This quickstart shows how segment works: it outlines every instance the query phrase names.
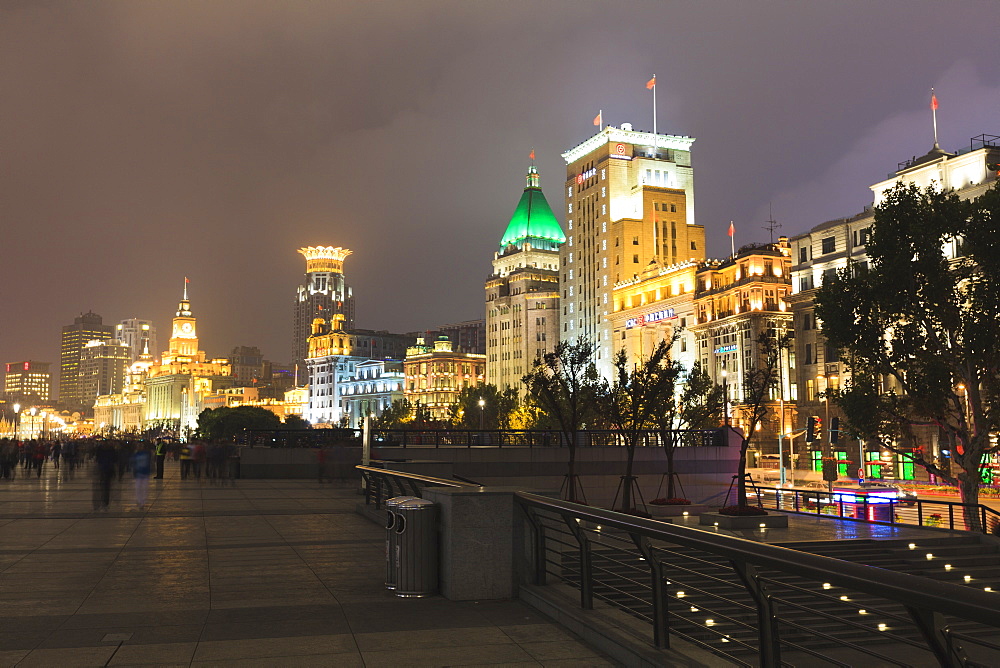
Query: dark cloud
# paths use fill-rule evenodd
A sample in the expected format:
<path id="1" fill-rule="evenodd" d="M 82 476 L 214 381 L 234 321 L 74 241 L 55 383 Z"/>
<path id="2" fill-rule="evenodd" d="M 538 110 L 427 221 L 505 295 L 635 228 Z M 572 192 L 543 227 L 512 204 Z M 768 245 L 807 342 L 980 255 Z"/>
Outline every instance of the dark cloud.
<path id="1" fill-rule="evenodd" d="M 564 170 L 559 153 L 587 138 L 598 108 L 612 124 L 652 125 L 646 78 L 658 74 L 659 130 L 695 136 L 696 213 L 709 230 L 709 253 L 724 254 L 730 218 L 747 241 L 761 239 L 769 202 L 789 235 L 871 203 L 867 187 L 904 159 L 928 149 L 927 88 L 939 87 L 942 143 L 947 149 L 980 132 L 1000 133 L 997 105 L 1000 69 L 995 53 L 996 2 L 647 2 L 601 3 L 559 2 L 0 2 L 0 196 L 6 317 L 0 335 L 3 359 L 56 359 L 59 327 L 90 308 L 112 321 L 127 317 L 155 318 L 163 339 L 186 274 L 206 351 L 219 356 L 235 345 L 259 345 L 275 361 L 289 358 L 291 299 L 304 266 L 294 249 L 311 243 L 352 247 L 346 269 L 358 299 L 359 325 L 403 331 L 482 316 L 483 283 L 496 245 L 522 186 L 527 153 L 534 146 L 546 193 L 558 211 Z"/>

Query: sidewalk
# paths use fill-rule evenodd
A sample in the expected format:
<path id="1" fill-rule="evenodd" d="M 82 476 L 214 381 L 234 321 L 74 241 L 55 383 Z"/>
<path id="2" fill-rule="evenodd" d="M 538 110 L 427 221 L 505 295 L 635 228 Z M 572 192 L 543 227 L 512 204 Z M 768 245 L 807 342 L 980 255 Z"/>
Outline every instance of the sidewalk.
<path id="1" fill-rule="evenodd" d="M 180 481 L 177 463 L 168 463 L 165 480 L 150 480 L 150 501 L 144 513 L 135 509 L 130 478 L 117 485 L 109 511 L 92 510 L 92 481 L 86 468 L 71 481 L 61 481 L 48 463 L 42 477 L 0 482 L 0 666 L 93 666 L 158 665 L 197 666 L 512 666 L 614 666 L 579 639 L 518 601 L 452 602 L 440 597 L 400 600 L 384 589 L 384 530 L 353 512 L 358 498 L 354 484 L 291 480 L 239 480 L 235 486 L 220 487 L 192 480 Z"/>

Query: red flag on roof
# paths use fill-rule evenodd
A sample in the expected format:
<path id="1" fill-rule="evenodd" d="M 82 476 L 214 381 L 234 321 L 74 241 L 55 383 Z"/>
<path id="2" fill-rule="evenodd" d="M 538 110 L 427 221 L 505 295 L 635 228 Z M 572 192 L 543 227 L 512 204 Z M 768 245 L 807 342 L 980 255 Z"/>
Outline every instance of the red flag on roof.
<path id="1" fill-rule="evenodd" d="M 936 111 L 938 108 L 938 102 L 935 94 L 933 93 L 932 92 L 931 105 L 931 109 Z"/>
<path id="2" fill-rule="evenodd" d="M 731 222 L 728 231 L 728 236 L 733 237 L 734 235 L 734 225 L 732 221 Z"/>
<path id="3" fill-rule="evenodd" d="M 533 149 L 532 149 L 529 155 L 530 160 L 535 160 L 535 153 Z"/>
<path id="4" fill-rule="evenodd" d="M 594 118 L 593 122 L 593 126 L 601 126 L 602 124 L 602 112 L 601 112 Z"/>
<path id="5" fill-rule="evenodd" d="M 646 83 L 646 88 L 651 90 L 655 87 L 656 83 L 656 79 L 655 75 Z"/>

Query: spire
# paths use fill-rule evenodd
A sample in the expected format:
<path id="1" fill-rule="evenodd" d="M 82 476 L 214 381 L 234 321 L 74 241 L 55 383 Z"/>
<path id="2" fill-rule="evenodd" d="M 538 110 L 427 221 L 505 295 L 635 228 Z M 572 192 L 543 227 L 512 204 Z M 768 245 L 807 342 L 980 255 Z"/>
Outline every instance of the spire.
<path id="1" fill-rule="evenodd" d="M 509 245 L 519 246 L 526 241 L 534 247 L 554 250 L 567 239 L 547 202 L 539 184 L 539 176 L 535 164 L 530 164 L 526 179 L 526 186 L 510 220 L 500 243 L 501 251 Z M 533 161 L 534 150 L 531 155 Z"/>

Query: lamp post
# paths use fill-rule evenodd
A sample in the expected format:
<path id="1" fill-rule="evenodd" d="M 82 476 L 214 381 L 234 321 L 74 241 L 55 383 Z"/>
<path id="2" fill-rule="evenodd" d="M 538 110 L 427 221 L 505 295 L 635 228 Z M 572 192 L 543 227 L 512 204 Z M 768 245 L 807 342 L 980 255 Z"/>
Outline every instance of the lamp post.
<path id="1" fill-rule="evenodd" d="M 724 396 L 724 422 L 725 426 L 729 426 L 728 397 L 727 370 L 723 367 L 721 374 L 722 376 Z"/>
<path id="2" fill-rule="evenodd" d="M 14 417 L 15 429 L 14 436 L 15 440 L 19 440 L 20 436 L 20 411 L 21 405 L 18 403 L 14 403 L 12 406 L 14 413 Z"/>
<path id="3" fill-rule="evenodd" d="M 484 426 L 485 406 L 486 403 L 484 398 L 480 398 L 478 401 L 478 404 L 481 410 L 480 415 L 480 431 L 484 430 Z"/>
<path id="4" fill-rule="evenodd" d="M 31 419 L 31 424 L 29 428 L 29 435 L 30 439 L 34 439 L 38 437 L 36 433 L 37 426 L 36 419 L 35 419 L 38 412 L 37 406 L 30 409 Z"/>

